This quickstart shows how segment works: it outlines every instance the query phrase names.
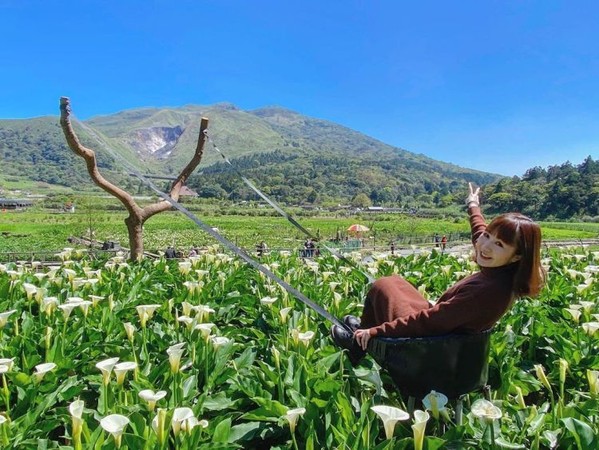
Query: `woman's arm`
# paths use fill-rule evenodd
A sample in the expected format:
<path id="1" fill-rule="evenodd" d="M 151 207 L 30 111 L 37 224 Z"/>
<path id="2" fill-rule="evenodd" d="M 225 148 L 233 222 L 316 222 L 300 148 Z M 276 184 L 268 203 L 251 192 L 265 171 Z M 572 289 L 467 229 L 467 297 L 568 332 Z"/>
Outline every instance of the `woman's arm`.
<path id="1" fill-rule="evenodd" d="M 475 243 L 478 238 L 486 228 L 486 223 L 480 209 L 480 205 L 479 198 L 480 188 L 478 187 L 474 190 L 472 183 L 469 183 L 469 193 L 466 199 L 466 203 L 468 208 L 469 218 L 471 229 L 471 237 L 473 244 Z"/>

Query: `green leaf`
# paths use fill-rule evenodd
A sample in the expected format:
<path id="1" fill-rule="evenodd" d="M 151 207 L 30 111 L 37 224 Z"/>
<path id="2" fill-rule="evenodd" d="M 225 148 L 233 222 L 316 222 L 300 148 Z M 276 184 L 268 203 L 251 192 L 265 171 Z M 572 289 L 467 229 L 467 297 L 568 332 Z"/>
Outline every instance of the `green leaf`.
<path id="1" fill-rule="evenodd" d="M 565 418 L 561 420 L 574 438 L 580 450 L 595 450 L 597 447 L 597 439 L 591 426 L 580 420 L 572 418 Z"/>
<path id="2" fill-rule="evenodd" d="M 216 427 L 212 438 L 213 442 L 225 442 L 223 443 L 229 442 L 230 432 L 231 434 L 231 418 L 226 418 L 218 423 Z"/>
<path id="3" fill-rule="evenodd" d="M 230 431 L 228 442 L 233 443 L 239 441 L 248 441 L 254 438 L 258 433 L 263 426 L 260 422 L 248 422 L 233 426 Z"/>

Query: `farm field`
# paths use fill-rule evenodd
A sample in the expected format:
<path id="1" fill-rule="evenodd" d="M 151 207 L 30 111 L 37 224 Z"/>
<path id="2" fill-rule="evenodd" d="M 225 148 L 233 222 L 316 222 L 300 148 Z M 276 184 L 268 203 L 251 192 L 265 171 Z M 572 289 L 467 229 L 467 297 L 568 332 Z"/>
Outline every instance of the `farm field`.
<path id="1" fill-rule="evenodd" d="M 493 330 L 489 365 L 490 403 L 483 402 L 481 393 L 471 393 L 465 401 L 463 423 L 457 421 L 455 406 L 434 393 L 425 406 L 418 398 L 411 419 L 400 412 L 409 408 L 387 375 L 369 357 L 355 369 L 332 342 L 328 331 L 330 324 L 254 269 L 220 252 L 214 245 L 193 258 L 181 261 L 157 259 L 129 265 L 120 258 L 87 260 L 77 251 L 61 252 L 62 263 L 44 268 L 35 263 L 0 265 L 0 438 L 3 448 L 186 449 L 206 448 L 281 449 L 442 449 L 596 449 L 599 445 L 599 252 L 576 248 L 545 253 L 543 263 L 549 271 L 548 283 L 538 300 L 520 300 Z M 260 262 L 337 317 L 358 313 L 367 287 L 362 274 L 329 255 L 306 261 L 286 252 L 272 252 Z M 475 268 L 466 255 L 446 255 L 435 252 L 394 258 L 376 253 L 365 269 L 377 277 L 397 273 L 422 287 L 431 300 Z M 383 425 L 380 409 L 403 418 L 394 425 Z"/>
<path id="2" fill-rule="evenodd" d="M 97 241 L 114 240 L 126 247 L 128 243 L 123 212 L 102 210 L 97 212 L 86 211 L 82 208 L 75 213 L 21 212 L 0 212 L 0 254 L 6 252 L 56 252 L 67 246 L 67 237 L 89 237 L 91 231 Z M 325 240 L 334 238 L 338 232 L 344 237 L 349 226 L 354 223 L 362 223 L 371 229 L 363 235 L 366 247 L 375 250 L 388 249 L 390 241 L 395 241 L 397 246 L 430 243 L 435 233 L 448 236 L 450 246 L 460 241 L 468 241 L 469 227 L 464 216 L 463 220 L 447 219 L 431 219 L 395 214 L 379 214 L 347 217 L 297 217 L 298 221 L 313 234 Z M 209 225 L 217 228 L 222 235 L 239 246 L 251 250 L 263 239 L 269 248 L 293 250 L 300 247 L 306 237 L 282 217 L 267 215 L 268 211 L 245 208 L 237 215 L 210 214 L 204 211 L 194 212 L 200 219 Z M 146 250 L 153 252 L 163 251 L 168 245 L 174 245 L 179 249 L 186 250 L 193 246 L 206 246 L 214 243 L 212 238 L 204 233 L 191 221 L 177 212 L 168 212 L 155 216 L 146 222 L 144 237 Z M 589 223 L 541 223 L 544 240 L 564 240 L 598 238 L 599 234 L 599 224 Z"/>

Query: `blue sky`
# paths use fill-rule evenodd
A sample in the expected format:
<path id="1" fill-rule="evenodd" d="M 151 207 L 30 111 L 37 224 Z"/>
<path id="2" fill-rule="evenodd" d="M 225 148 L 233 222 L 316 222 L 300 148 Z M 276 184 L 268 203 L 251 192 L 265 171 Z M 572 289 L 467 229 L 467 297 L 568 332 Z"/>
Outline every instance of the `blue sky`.
<path id="1" fill-rule="evenodd" d="M 70 96 L 75 116 L 82 119 L 142 106 L 176 106 L 227 101 L 247 110 L 277 104 L 310 116 L 336 122 L 406 150 L 467 167 L 507 175 L 522 175 L 529 167 L 581 162 L 588 155 L 599 159 L 599 1 L 496 1 L 310 0 L 194 0 L 0 0 L 0 118 L 22 118 L 58 114 L 59 96 Z"/>

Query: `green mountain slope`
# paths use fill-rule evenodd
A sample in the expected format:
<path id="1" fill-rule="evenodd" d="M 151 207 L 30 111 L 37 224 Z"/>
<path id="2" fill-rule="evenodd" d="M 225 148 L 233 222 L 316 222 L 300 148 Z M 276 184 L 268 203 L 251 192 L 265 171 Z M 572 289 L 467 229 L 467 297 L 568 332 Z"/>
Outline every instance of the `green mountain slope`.
<path id="1" fill-rule="evenodd" d="M 355 131 L 331 122 L 313 118 L 279 107 L 268 107 L 250 111 L 243 111 L 230 104 L 221 103 L 207 106 L 190 105 L 177 108 L 141 108 L 93 118 L 75 126 L 83 144 L 97 151 L 101 169 L 109 178 L 127 187 L 135 185 L 118 159 L 122 158 L 145 173 L 175 176 L 189 160 L 195 149 L 201 116 L 210 119 L 208 131 L 212 140 L 238 167 L 257 180 L 265 190 L 277 195 L 277 200 L 293 202 L 345 201 L 360 193 L 366 194 L 375 203 L 397 203 L 420 195 L 441 197 L 462 190 L 466 180 L 482 184 L 498 180 L 500 176 L 447 164 L 388 145 Z M 0 182 L 8 177 L 81 189 L 90 183 L 82 160 L 71 153 L 66 145 L 56 116 L 22 120 L 0 120 Z M 209 196 L 219 197 L 250 198 L 229 166 L 222 163 L 221 157 L 208 142 L 199 171 L 189 183 Z"/>

